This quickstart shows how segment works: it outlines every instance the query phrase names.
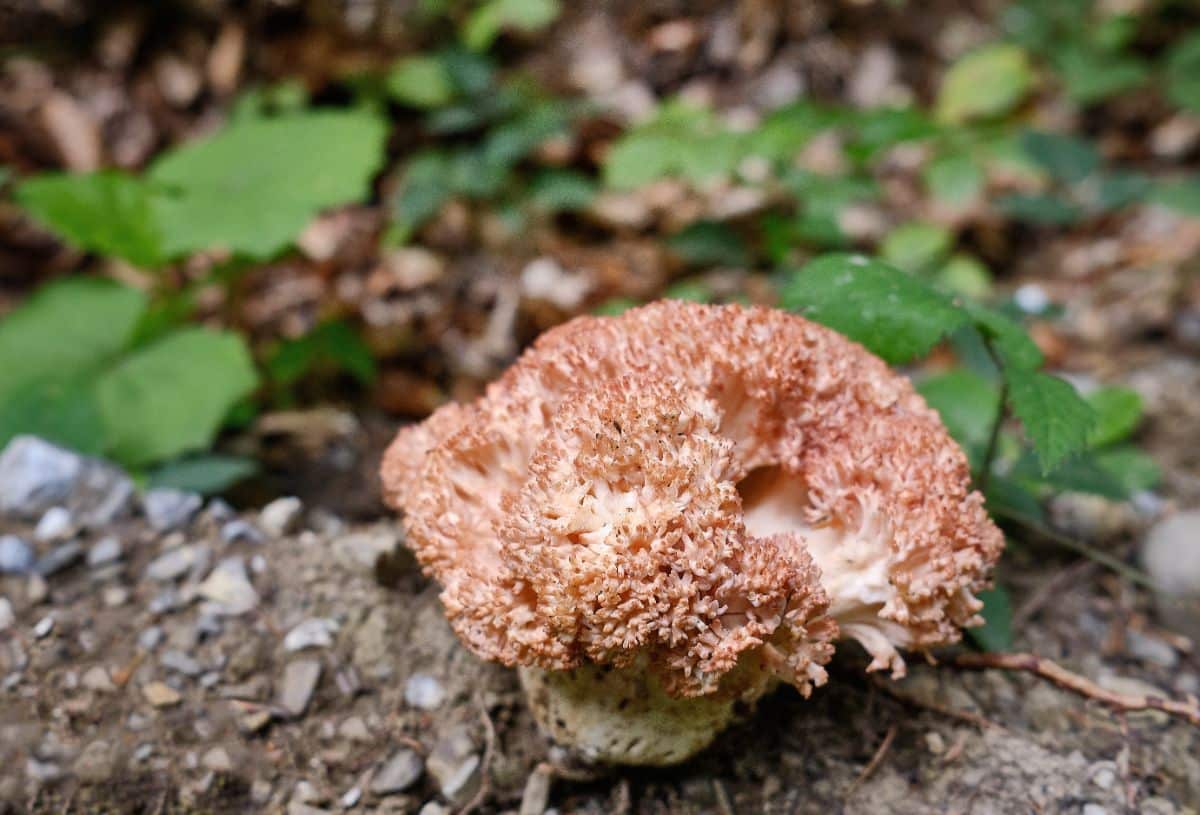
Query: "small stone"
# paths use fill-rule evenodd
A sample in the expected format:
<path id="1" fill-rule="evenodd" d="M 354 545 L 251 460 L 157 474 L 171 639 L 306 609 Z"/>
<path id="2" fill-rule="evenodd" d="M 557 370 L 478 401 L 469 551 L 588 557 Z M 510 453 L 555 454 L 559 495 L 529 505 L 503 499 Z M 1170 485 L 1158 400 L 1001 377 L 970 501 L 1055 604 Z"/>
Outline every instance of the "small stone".
<path id="1" fill-rule="evenodd" d="M 161 615 L 175 611 L 182 607 L 183 601 L 179 592 L 173 587 L 168 587 L 153 598 L 148 605 L 148 609 L 152 614 Z"/>
<path id="2" fill-rule="evenodd" d="M 38 560 L 34 570 L 44 577 L 50 577 L 72 566 L 84 556 L 85 550 L 81 543 L 77 541 L 70 541 L 55 548 Z"/>
<path id="3" fill-rule="evenodd" d="M 0 574 L 28 574 L 33 570 L 36 562 L 36 556 L 32 547 L 24 540 L 14 535 L 8 534 L 0 537 Z"/>
<path id="4" fill-rule="evenodd" d="M 356 716 L 352 716 L 344 721 L 338 729 L 339 735 L 343 738 L 351 741 L 362 742 L 371 742 L 372 736 L 364 720 L 360 717 Z"/>
<path id="5" fill-rule="evenodd" d="M 451 811 L 449 808 L 437 802 L 431 801 L 425 804 L 417 815 L 450 815 Z"/>
<path id="6" fill-rule="evenodd" d="M 292 533 L 297 527 L 303 508 L 303 504 L 299 498 L 289 496 L 276 499 L 268 504 L 260 511 L 258 521 L 260 527 L 269 535 L 276 538 Z"/>
<path id="7" fill-rule="evenodd" d="M 362 790 L 360 786 L 355 786 L 346 791 L 339 799 L 339 803 L 343 809 L 350 809 L 356 806 L 362 798 Z"/>
<path id="8" fill-rule="evenodd" d="M 1082 815 L 1108 815 L 1108 810 L 1103 806 L 1093 803 L 1086 803 L 1082 809 Z"/>
<path id="9" fill-rule="evenodd" d="M 1173 647 L 1166 641 L 1138 630 L 1130 629 L 1125 632 L 1125 650 L 1130 656 L 1141 661 L 1151 663 L 1168 669 L 1173 668 L 1178 664 L 1179 656 Z"/>
<path id="10" fill-rule="evenodd" d="M 461 805 L 471 797 L 480 782 L 480 756 L 474 752 L 476 748 L 467 728 L 459 726 L 452 729 L 437 742 L 427 761 L 427 767 L 430 774 L 437 782 L 443 797 L 457 805 Z"/>
<path id="11" fill-rule="evenodd" d="M 552 775 L 548 767 L 539 764 L 528 777 L 522 796 L 518 815 L 543 815 L 548 804 Z"/>
<path id="12" fill-rule="evenodd" d="M 54 541 L 63 539 L 69 536 L 73 529 L 73 520 L 70 511 L 62 506 L 54 506 L 47 510 L 40 519 L 35 530 L 35 537 L 41 541 Z"/>
<path id="13" fill-rule="evenodd" d="M 0 454 L 0 512 L 30 519 L 38 517 L 51 507 L 66 502 L 84 466 L 82 457 L 32 436 L 17 436 L 12 439 Z"/>
<path id="14" fill-rule="evenodd" d="M 189 677 L 198 676 L 202 671 L 201 665 L 193 658 L 178 650 L 166 650 L 159 656 L 159 662 L 165 668 L 172 670 Z"/>
<path id="15" fill-rule="evenodd" d="M 287 664 L 277 696 L 279 706 L 291 716 L 301 716 L 306 711 L 317 686 L 321 672 L 321 663 L 313 659 L 302 659 L 293 661 Z"/>
<path id="16" fill-rule="evenodd" d="M 387 795 L 401 792 L 412 786 L 420 777 L 424 770 L 424 764 L 420 756 L 410 748 L 401 748 L 381 767 L 372 780 L 370 786 L 371 791 L 378 795 Z"/>
<path id="17" fill-rule="evenodd" d="M 102 783 L 109 780 L 115 768 L 116 760 L 113 748 L 108 742 L 97 740 L 87 745 L 73 764 L 73 771 L 81 781 L 93 783 Z"/>
<path id="18" fill-rule="evenodd" d="M 290 800 L 306 803 L 323 803 L 323 797 L 314 785 L 306 780 L 300 780 L 295 786 Z"/>
<path id="19" fill-rule="evenodd" d="M 945 742 L 942 736 L 937 731 L 930 731 L 926 733 L 924 738 L 927 750 L 934 755 L 940 755 L 944 753 L 946 748 Z"/>
<path id="20" fill-rule="evenodd" d="M 137 763 L 143 762 L 150 758 L 154 752 L 154 745 L 149 743 L 141 743 L 134 751 L 132 755 L 133 760 Z"/>
<path id="21" fill-rule="evenodd" d="M 445 699 L 445 690 L 439 681 L 431 675 L 422 673 L 416 673 L 409 677 L 405 684 L 404 693 L 405 701 L 410 706 L 422 710 L 430 711 L 435 710 L 441 706 Z"/>
<path id="22" fill-rule="evenodd" d="M 5 597 L 0 596 L 0 632 L 8 631 L 16 622 L 15 614 L 10 601 Z"/>
<path id="23" fill-rule="evenodd" d="M 1119 779 L 1114 765 L 1109 762 L 1103 762 L 1094 765 L 1090 775 L 1091 782 L 1104 791 L 1112 789 Z"/>
<path id="24" fill-rule="evenodd" d="M 29 603 L 33 605 L 37 605 L 45 601 L 49 593 L 49 585 L 41 575 L 35 574 L 30 576 L 27 584 L 26 593 L 26 597 Z"/>
<path id="25" fill-rule="evenodd" d="M 238 710 L 236 720 L 239 731 L 246 735 L 250 735 L 259 732 L 270 723 L 272 716 L 271 711 L 265 706 L 252 703 L 238 702 L 234 704 Z"/>
<path id="26" fill-rule="evenodd" d="M 158 556 L 147 566 L 145 574 L 148 579 L 160 582 L 170 582 L 182 577 L 190 571 L 197 558 L 196 547 L 189 545 L 182 545 L 169 550 Z"/>
<path id="27" fill-rule="evenodd" d="M 199 595 L 216 604 L 216 613 L 228 616 L 236 616 L 247 613 L 257 607 L 259 598 L 247 575 L 243 559 L 239 557 L 230 557 L 219 562 L 212 572 L 198 588 Z"/>
<path id="28" fill-rule="evenodd" d="M 331 619 L 319 618 L 314 618 L 305 621 L 294 627 L 284 638 L 284 647 L 286 651 L 293 652 L 311 648 L 327 648 L 333 645 L 333 635 L 338 629 L 337 623 Z"/>
<path id="29" fill-rule="evenodd" d="M 293 800 L 289 802 L 287 810 L 287 815 L 330 815 L 328 810 L 310 805 L 302 802 Z"/>
<path id="30" fill-rule="evenodd" d="M 48 762 L 42 762 L 31 758 L 26 761 L 25 771 L 28 777 L 33 780 L 40 783 L 45 784 L 51 783 L 61 778 L 63 773 L 60 767 L 55 764 Z"/>
<path id="31" fill-rule="evenodd" d="M 1200 509 L 1178 513 L 1160 522 L 1150 529 L 1142 545 L 1141 558 L 1143 566 L 1159 590 L 1153 593 L 1158 614 L 1166 624 L 1194 641 L 1200 642 Z"/>
<path id="32" fill-rule="evenodd" d="M 228 751 L 222 747 L 214 747 L 207 751 L 201 759 L 201 765 L 215 772 L 220 772 L 227 773 L 232 771 L 233 767 L 233 762 L 229 755 Z"/>
<path id="33" fill-rule="evenodd" d="M 111 678 L 108 670 L 102 666 L 93 666 L 84 673 L 81 679 L 81 684 L 86 688 L 93 691 L 107 693 L 116 691 L 116 687 Z"/>
<path id="34" fill-rule="evenodd" d="M 263 532 L 245 520 L 237 519 L 225 523 L 221 529 L 221 536 L 223 541 L 228 544 L 239 542 L 262 543 L 265 539 Z"/>
<path id="35" fill-rule="evenodd" d="M 162 682 L 155 681 L 149 683 L 142 688 L 143 695 L 154 708 L 162 708 L 177 705 L 183 700 L 179 692 Z"/>
<path id="36" fill-rule="evenodd" d="M 160 533 L 166 533 L 184 527 L 200 509 L 204 500 L 198 494 L 169 488 L 158 488 L 147 491 L 142 497 L 142 509 L 151 526 Z"/>
<path id="37" fill-rule="evenodd" d="M 107 536 L 96 543 L 88 550 L 87 559 L 88 566 L 94 568 L 118 561 L 122 556 L 122 547 L 120 542 L 115 536 Z"/>
<path id="38" fill-rule="evenodd" d="M 55 620 L 53 616 L 47 615 L 38 621 L 33 628 L 33 634 L 36 639 L 42 639 L 49 635 L 53 629 L 55 624 Z"/>

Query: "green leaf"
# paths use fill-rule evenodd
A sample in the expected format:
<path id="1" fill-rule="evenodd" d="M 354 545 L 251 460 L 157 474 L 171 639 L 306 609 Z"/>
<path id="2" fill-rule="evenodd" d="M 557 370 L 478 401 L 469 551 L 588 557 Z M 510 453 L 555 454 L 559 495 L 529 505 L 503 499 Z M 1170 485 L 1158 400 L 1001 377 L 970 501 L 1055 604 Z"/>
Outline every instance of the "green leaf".
<path id="1" fill-rule="evenodd" d="M 27 434 L 34 435 L 87 455 L 99 455 L 106 447 L 105 430 L 90 380 L 87 376 L 70 379 L 49 379 L 28 384 L 10 393 L 5 400 L 0 401 L 0 449 L 15 435 Z"/>
<path id="2" fill-rule="evenodd" d="M 0 322 L 0 402 L 5 402 L 16 392 L 34 382 L 51 378 L 62 380 L 90 373 L 109 361 L 126 347 L 146 307 L 146 299 L 143 292 L 102 279 L 77 277 L 44 286 Z"/>
<path id="3" fill-rule="evenodd" d="M 653 119 L 630 131 L 610 148 L 604 162 L 604 180 L 607 185 L 616 189 L 635 189 L 665 177 L 680 176 L 696 183 L 703 183 L 721 175 L 732 174 L 739 164 L 753 149 L 753 135 L 730 132 L 719 123 L 710 110 L 683 102 L 675 101 L 663 105 Z"/>
<path id="4" fill-rule="evenodd" d="M 15 199 L 32 217 L 81 250 L 120 257 L 137 266 L 154 267 L 164 263 L 163 239 L 152 212 L 150 189 L 143 181 L 120 172 L 103 171 L 87 174 L 47 174 L 30 179 L 20 184 L 15 191 Z"/>
<path id="5" fill-rule="evenodd" d="M 954 237 L 950 230 L 932 223 L 920 222 L 912 222 L 895 227 L 884 239 L 880 247 L 880 257 L 884 261 L 913 274 L 928 274 L 945 259 L 952 248 Z"/>
<path id="6" fill-rule="evenodd" d="M 409 235 L 435 214 L 452 196 L 453 192 L 448 182 L 450 160 L 445 153 L 438 151 L 425 151 L 413 157 L 405 169 L 393 202 L 392 213 L 394 222 L 402 234 L 402 242 L 407 240 Z"/>
<path id="7" fill-rule="evenodd" d="M 1066 135 L 1034 131 L 1025 131 L 1021 138 L 1022 147 L 1029 156 L 1055 178 L 1067 183 L 1078 183 L 1095 171 L 1100 163 L 1099 153 L 1093 145 L 1081 139 Z"/>
<path id="8" fill-rule="evenodd" d="M 1000 312 L 971 301 L 965 301 L 962 305 L 969 315 L 977 331 L 986 339 L 999 357 L 1005 369 L 1017 369 L 1032 371 L 1040 367 L 1044 360 L 1041 351 L 1022 326 Z"/>
<path id="9" fill-rule="evenodd" d="M 931 407 L 937 410 L 948 431 L 968 453 L 986 445 L 999 411 L 999 388 L 993 383 L 979 375 L 963 369 L 959 369 L 924 379 L 917 386 L 917 390 Z"/>
<path id="10" fill-rule="evenodd" d="M 1040 500 L 1025 484 L 999 474 L 993 474 L 988 481 L 986 492 L 986 505 L 989 513 L 998 518 L 1011 518 L 1039 524 L 1045 521 L 1045 515 Z"/>
<path id="11" fill-rule="evenodd" d="M 1028 194 L 1016 193 L 999 197 L 995 203 L 998 210 L 1003 214 L 1016 220 L 1048 225 L 1069 225 L 1079 221 L 1083 214 L 1080 208 L 1071 201 L 1052 194 Z"/>
<path id="12" fill-rule="evenodd" d="M 694 266 L 721 266 L 742 268 L 748 266 L 751 262 L 750 252 L 738 233 L 726 224 L 713 221 L 699 221 L 689 225 L 668 239 L 667 244 L 671 251 L 687 264 Z"/>
<path id="13" fill-rule="evenodd" d="M 870 109 L 858 112 L 851 122 L 849 153 L 855 159 L 862 162 L 870 161 L 881 152 L 899 144 L 930 138 L 939 132 L 938 126 L 919 110 L 911 108 L 884 108 Z"/>
<path id="14" fill-rule="evenodd" d="M 269 258 L 288 246 L 316 214 L 327 208 L 367 198 L 372 178 L 382 164 L 386 124 L 368 113 L 324 111 L 236 122 L 213 136 L 172 151 L 154 164 L 147 175 L 165 193 L 154 199 L 154 211 L 161 228 L 166 252 L 172 256 L 216 247 L 257 259 Z"/>
<path id="15" fill-rule="evenodd" d="M 1066 491 L 1097 495 L 1115 500 L 1123 500 L 1129 497 L 1129 493 L 1122 482 L 1098 464 L 1095 458 L 1087 454 L 1072 456 L 1049 472 L 1042 472 L 1035 460 L 1035 455 L 1028 451 L 1014 464 L 1009 473 L 1009 477 L 1022 482 L 1035 489 L 1040 488 L 1054 493 Z"/>
<path id="16" fill-rule="evenodd" d="M 1011 650 L 1013 643 L 1011 602 L 1008 593 L 1001 586 L 978 592 L 978 597 L 983 603 L 982 614 L 984 625 L 967 629 L 968 635 L 982 650 L 992 652 L 1002 652 Z"/>
<path id="17" fill-rule="evenodd" d="M 1196 31 L 1176 42 L 1171 48 L 1166 59 L 1166 93 L 1171 102 L 1181 107 L 1194 112 L 1200 112 L 1200 31 Z"/>
<path id="18" fill-rule="evenodd" d="M 1109 475 L 1122 484 L 1127 494 L 1132 495 L 1142 491 L 1153 489 L 1161 482 L 1161 470 L 1153 458 L 1142 451 L 1130 445 L 1122 445 L 1097 451 L 1093 454 L 1097 465 L 1107 471 Z"/>
<path id="19" fill-rule="evenodd" d="M 1142 420 L 1143 401 L 1137 391 L 1123 387 L 1107 387 L 1099 389 L 1088 395 L 1087 400 L 1096 415 L 1096 421 L 1089 438 L 1089 444 L 1093 447 L 1101 447 L 1125 440 L 1134 432 Z"/>
<path id="20" fill-rule="evenodd" d="M 597 193 L 597 183 L 590 177 L 574 170 L 548 169 L 540 172 L 534 176 L 529 186 L 530 201 L 536 208 L 551 213 L 576 211 L 584 209 L 590 205 Z"/>
<path id="21" fill-rule="evenodd" d="M 464 24 L 462 31 L 463 42 L 470 48 L 477 51 L 486 50 L 504 29 L 515 29 L 529 34 L 550 25 L 558 16 L 561 10 L 558 0 L 487 0 L 473 11 Z"/>
<path id="22" fill-rule="evenodd" d="M 983 171 L 972 157 L 966 153 L 949 153 L 936 159 L 925 167 L 923 174 L 924 181 L 930 193 L 939 200 L 945 203 L 958 206 L 966 205 L 977 199 L 984 188 L 985 178 Z"/>
<path id="23" fill-rule="evenodd" d="M 400 60 L 387 75 L 386 83 L 387 91 L 392 98 L 403 104 L 419 108 L 433 108 L 446 105 L 454 99 L 457 89 L 449 72 L 441 59 L 429 56 L 413 56 Z"/>
<path id="24" fill-rule="evenodd" d="M 992 275 L 984 264 L 970 255 L 959 253 L 950 258 L 937 272 L 936 279 L 939 285 L 950 292 L 971 298 L 982 299 L 990 295 L 992 291 Z"/>
<path id="25" fill-rule="evenodd" d="M 132 468 L 176 457 L 188 451 L 207 449 L 231 407 L 255 388 L 258 379 L 244 341 L 235 334 L 188 327 L 134 353 L 103 374 L 96 383 L 98 399 L 115 459 Z"/>
<path id="26" fill-rule="evenodd" d="M 1094 423 L 1094 412 L 1069 383 L 1044 373 L 1016 368 L 1007 368 L 1004 373 L 1009 385 L 1009 405 L 1013 412 L 1021 421 L 1038 457 L 1043 473 L 1049 473 L 1069 456 L 1085 448 Z"/>
<path id="27" fill-rule="evenodd" d="M 926 353 L 944 337 L 967 321 L 967 314 L 944 295 L 900 270 L 861 255 L 834 253 L 817 258 L 787 280 L 781 290 L 781 305 L 830 327 L 861 343 L 874 353 L 891 363 L 903 363 Z"/>
<path id="28" fill-rule="evenodd" d="M 1033 72 L 1025 51 L 1017 45 L 999 43 L 986 46 L 967 54 L 950 67 L 943 79 L 937 102 L 937 114 L 944 122 L 956 123 L 1005 115 L 1021 103 L 1028 93 L 1033 83 Z"/>
<path id="29" fill-rule="evenodd" d="M 1094 187 L 1088 190 L 1088 203 L 1094 208 L 1102 212 L 1116 209 L 1143 201 L 1153 188 L 1153 183 L 1149 177 L 1139 172 L 1133 171 L 1115 170 L 1093 174 Z"/>
<path id="30" fill-rule="evenodd" d="M 258 471 L 258 465 L 253 459 L 212 454 L 189 457 L 169 462 L 148 475 L 148 488 L 170 488 L 208 495 L 220 494 Z"/>
<path id="31" fill-rule="evenodd" d="M 373 355 L 361 338 L 351 327 L 340 321 L 325 322 L 304 337 L 282 343 L 265 367 L 274 383 L 287 387 L 293 385 L 305 377 L 320 372 L 347 372 L 362 385 L 371 385 L 377 373 Z"/>
<path id="32" fill-rule="evenodd" d="M 1150 200 L 1163 206 L 1186 215 L 1200 216 L 1200 175 L 1181 180 L 1162 183 L 1152 189 L 1150 193 Z"/>
<path id="33" fill-rule="evenodd" d="M 632 308 L 643 304 L 639 301 L 625 297 L 615 297 L 605 301 L 593 310 L 594 314 L 600 316 L 617 316 Z"/>
<path id="34" fill-rule="evenodd" d="M 1060 74 L 1068 96 L 1080 105 L 1091 105 L 1141 85 L 1151 73 L 1147 65 L 1135 57 L 1081 47 L 1067 47 L 1054 60 L 1055 66 Z"/>
<path id="35" fill-rule="evenodd" d="M 678 300 L 699 303 L 711 303 L 714 298 L 714 293 L 708 285 L 698 280 L 683 280 L 675 283 L 667 287 L 663 294 L 664 299 Z"/>

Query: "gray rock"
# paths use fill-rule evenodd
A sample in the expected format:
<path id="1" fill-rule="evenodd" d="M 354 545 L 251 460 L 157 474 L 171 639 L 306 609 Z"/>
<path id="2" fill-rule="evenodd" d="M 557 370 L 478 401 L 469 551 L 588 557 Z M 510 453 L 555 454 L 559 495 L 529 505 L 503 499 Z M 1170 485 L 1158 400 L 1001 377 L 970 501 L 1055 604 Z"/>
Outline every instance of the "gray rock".
<path id="1" fill-rule="evenodd" d="M 405 682 L 404 697 L 407 704 L 412 707 L 422 710 L 430 711 L 435 710 L 441 706 L 445 700 L 445 691 L 441 683 L 433 676 L 423 673 L 415 673 Z"/>
<path id="2" fill-rule="evenodd" d="M 151 599 L 147 607 L 152 614 L 161 615 L 169 613 L 180 609 L 183 605 L 183 599 L 178 590 L 173 587 L 168 587 Z"/>
<path id="3" fill-rule="evenodd" d="M 299 498 L 289 496 L 276 499 L 268 504 L 260 511 L 258 521 L 260 527 L 269 535 L 273 537 L 281 537 L 294 531 L 298 523 L 303 509 L 303 505 Z"/>
<path id="4" fill-rule="evenodd" d="M 14 611 L 10 602 L 6 597 L 0 596 L 0 632 L 6 631 L 14 625 L 16 620 Z"/>
<path id="5" fill-rule="evenodd" d="M 356 806 L 362 798 L 362 791 L 361 787 L 355 786 L 347 790 L 339 799 L 339 803 L 343 809 L 350 809 Z"/>
<path id="6" fill-rule="evenodd" d="M 138 637 L 138 646 L 143 650 L 148 651 L 152 651 L 162 642 L 164 635 L 162 629 L 157 626 L 153 626 L 142 631 Z"/>
<path id="7" fill-rule="evenodd" d="M 116 690 L 116 686 L 112 681 L 109 671 L 102 666 L 97 665 L 88 669 L 81 678 L 81 684 L 87 689 L 99 692 L 112 692 Z"/>
<path id="8" fill-rule="evenodd" d="M 235 616 L 247 613 L 257 606 L 259 598 L 247 575 L 243 559 L 239 557 L 232 557 L 221 560 L 212 572 L 198 588 L 199 595 L 212 602 L 216 613 L 227 616 Z"/>
<path id="9" fill-rule="evenodd" d="M 284 647 L 286 651 L 293 652 L 311 648 L 327 648 L 333 645 L 333 635 L 338 629 L 337 623 L 333 620 L 322 618 L 314 618 L 303 621 L 288 632 L 284 639 Z"/>
<path id="10" fill-rule="evenodd" d="M 114 772 L 116 765 L 116 758 L 114 750 L 108 742 L 97 740 L 87 745 L 74 762 L 73 771 L 81 781 L 93 783 L 102 783 L 108 781 Z"/>
<path id="11" fill-rule="evenodd" d="M 1142 543 L 1141 560 L 1144 568 L 1159 589 L 1154 595 L 1157 611 L 1167 625 L 1195 641 L 1200 641 L 1200 509 L 1178 513 L 1160 522 L 1150 529 Z"/>
<path id="12" fill-rule="evenodd" d="M 1138 660 L 1158 665 L 1169 669 L 1178 664 L 1179 656 L 1173 647 L 1164 640 L 1134 629 L 1127 629 L 1124 635 L 1125 641 L 1125 648 L 1128 654 Z"/>
<path id="13" fill-rule="evenodd" d="M 259 529 L 245 520 L 237 519 L 223 524 L 221 531 L 221 538 L 226 543 L 244 542 L 253 543 L 262 543 L 266 538 Z"/>
<path id="14" fill-rule="evenodd" d="M 0 574 L 26 574 L 33 571 L 36 560 L 34 549 L 24 540 L 14 535 L 9 534 L 0 536 Z"/>
<path id="15" fill-rule="evenodd" d="M 0 512 L 32 520 L 53 506 L 65 504 L 85 466 L 83 457 L 32 436 L 17 436 L 11 440 L 0 455 Z"/>
<path id="16" fill-rule="evenodd" d="M 175 580 L 185 575 L 192 567 L 196 560 L 197 556 L 195 547 L 191 545 L 182 545 L 169 550 L 155 558 L 147 567 L 145 576 L 149 579 L 161 582 L 167 582 Z"/>
<path id="17" fill-rule="evenodd" d="M 131 511 L 135 494 L 133 481 L 121 470 L 105 462 L 88 458 L 68 505 L 78 523 L 88 528 L 103 528 Z"/>
<path id="18" fill-rule="evenodd" d="M 301 716 L 306 711 L 317 686 L 321 672 L 321 663 L 314 659 L 301 659 L 287 663 L 277 696 L 277 700 L 280 707 L 291 716 Z"/>
<path id="19" fill-rule="evenodd" d="M 190 656 L 180 651 L 172 649 L 163 651 L 159 658 L 160 664 L 165 668 L 172 670 L 189 677 L 198 676 L 203 670 L 200 664 Z"/>
<path id="20" fill-rule="evenodd" d="M 436 744 L 427 761 L 427 770 L 436 781 L 444 798 L 457 805 L 461 805 L 471 798 L 481 782 L 480 759 L 468 729 L 462 725 L 450 729 Z"/>
<path id="21" fill-rule="evenodd" d="M 63 571 L 82 559 L 84 555 L 84 547 L 79 541 L 70 541 L 55 548 L 39 559 L 35 567 L 35 571 L 44 577 L 48 577 Z"/>
<path id="22" fill-rule="evenodd" d="M 289 801 L 287 809 L 287 815 L 330 815 L 329 810 L 313 806 L 309 804 L 295 800 Z"/>
<path id="23" fill-rule="evenodd" d="M 33 627 L 32 632 L 36 639 L 42 639 L 49 635 L 53 629 L 55 624 L 55 620 L 53 616 L 47 615 L 38 621 Z"/>
<path id="24" fill-rule="evenodd" d="M 231 772 L 233 768 L 233 762 L 227 750 L 222 747 L 213 747 L 207 751 L 201 759 L 202 766 L 215 772 Z"/>
<path id="25" fill-rule="evenodd" d="M 417 815 L 450 815 L 451 810 L 447 807 L 435 801 L 430 801 L 425 804 Z"/>
<path id="26" fill-rule="evenodd" d="M 543 815 L 548 804 L 552 777 L 552 773 L 546 765 L 538 765 L 529 776 L 524 788 L 518 815 Z"/>
<path id="27" fill-rule="evenodd" d="M 147 491 L 142 497 L 142 509 L 150 525 L 158 532 L 164 533 L 176 530 L 185 526 L 199 510 L 203 503 L 201 496 L 194 493 L 168 488 L 159 488 Z"/>
<path id="28" fill-rule="evenodd" d="M 219 497 L 210 499 L 206 508 L 207 515 L 214 521 L 218 523 L 224 523 L 236 517 L 236 511 L 225 501 Z"/>
<path id="29" fill-rule="evenodd" d="M 424 770 L 424 764 L 420 756 L 410 748 L 401 748 L 382 766 L 371 781 L 370 790 L 377 795 L 387 795 L 402 792 L 412 786 L 420 777 Z"/>
<path id="30" fill-rule="evenodd" d="M 55 541 L 69 537 L 73 530 L 73 519 L 69 510 L 62 506 L 53 506 L 43 514 L 36 527 L 35 536 L 39 541 Z"/>
<path id="31" fill-rule="evenodd" d="M 37 782 L 44 784 L 48 784 L 58 780 L 63 776 L 63 771 L 58 765 L 48 762 L 42 762 L 30 757 L 26 762 L 25 770 L 28 777 Z"/>
<path id="32" fill-rule="evenodd" d="M 96 543 L 88 550 L 87 559 L 88 566 L 94 568 L 116 562 L 122 557 L 122 547 L 120 542 L 115 536 L 107 536 Z"/>

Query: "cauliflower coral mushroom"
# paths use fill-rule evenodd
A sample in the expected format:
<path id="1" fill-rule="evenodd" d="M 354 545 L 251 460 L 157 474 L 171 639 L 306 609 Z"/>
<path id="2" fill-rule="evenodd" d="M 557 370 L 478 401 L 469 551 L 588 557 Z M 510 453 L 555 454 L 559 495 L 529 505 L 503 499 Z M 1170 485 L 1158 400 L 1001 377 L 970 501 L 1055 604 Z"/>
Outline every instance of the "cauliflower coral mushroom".
<path id="1" fill-rule="evenodd" d="M 705 746 L 731 718 L 737 702 L 751 703 L 781 680 L 807 694 L 824 680 L 836 638 L 856 638 L 872 656 L 871 668 L 905 672 L 900 649 L 924 649 L 958 640 L 961 627 L 979 623 L 977 598 L 1004 541 L 971 488 L 966 458 L 909 383 L 860 346 L 800 317 L 769 309 L 660 302 L 611 318 L 582 317 L 546 333 L 473 405 L 445 405 L 423 423 L 402 430 L 385 455 L 382 471 L 386 497 L 403 515 L 408 541 L 428 573 L 440 581 L 446 614 L 459 636 L 478 656 L 519 667 L 539 724 L 557 740 L 593 760 L 637 764 L 677 763 Z"/>

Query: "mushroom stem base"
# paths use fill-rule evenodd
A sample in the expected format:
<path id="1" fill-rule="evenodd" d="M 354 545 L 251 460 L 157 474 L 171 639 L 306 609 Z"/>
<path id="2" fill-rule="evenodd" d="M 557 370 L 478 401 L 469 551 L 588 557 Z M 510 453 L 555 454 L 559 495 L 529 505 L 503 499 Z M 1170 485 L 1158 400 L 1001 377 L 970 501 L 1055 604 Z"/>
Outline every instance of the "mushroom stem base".
<path id="1" fill-rule="evenodd" d="M 519 668 L 519 675 L 531 709 L 541 729 L 559 745 L 572 751 L 585 761 L 596 763 L 652 766 L 679 764 L 706 747 L 733 720 L 736 698 L 715 697 L 676 698 L 668 696 L 654 676 L 635 667 L 621 669 L 591 664 L 567 671 L 547 671 L 526 667 Z"/>

